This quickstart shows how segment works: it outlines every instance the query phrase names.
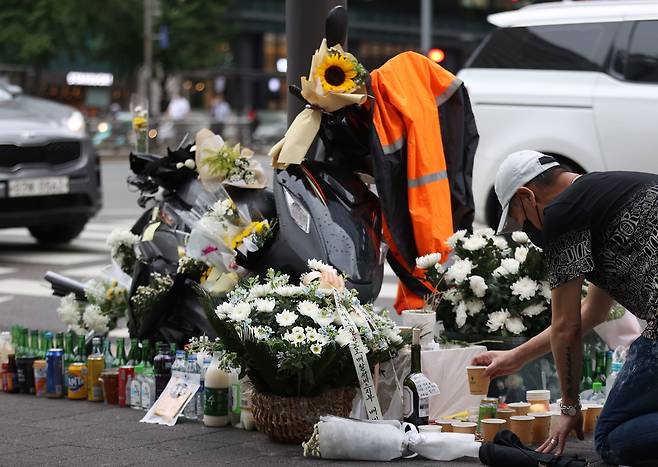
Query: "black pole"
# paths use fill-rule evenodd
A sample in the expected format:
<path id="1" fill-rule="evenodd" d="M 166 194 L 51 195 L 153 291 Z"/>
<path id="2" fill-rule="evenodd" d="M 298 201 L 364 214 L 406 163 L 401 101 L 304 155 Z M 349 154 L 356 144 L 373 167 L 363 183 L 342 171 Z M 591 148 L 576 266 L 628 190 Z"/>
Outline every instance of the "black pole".
<path id="1" fill-rule="evenodd" d="M 347 0 L 286 0 L 286 29 L 287 51 L 287 85 L 294 84 L 300 87 L 300 77 L 308 74 L 313 53 L 318 48 L 325 33 L 325 20 L 328 12 L 334 7 L 340 5 L 347 7 Z M 303 109 L 303 103 L 293 96 L 289 95 L 287 109 L 288 125 L 292 122 L 297 114 Z"/>

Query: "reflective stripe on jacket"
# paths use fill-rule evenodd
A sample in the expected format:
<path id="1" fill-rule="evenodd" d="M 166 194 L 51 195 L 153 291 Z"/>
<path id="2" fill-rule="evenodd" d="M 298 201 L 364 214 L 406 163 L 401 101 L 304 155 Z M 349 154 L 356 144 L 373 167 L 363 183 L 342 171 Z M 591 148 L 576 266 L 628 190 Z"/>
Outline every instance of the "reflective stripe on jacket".
<path id="1" fill-rule="evenodd" d="M 415 267 L 415 257 L 434 252 L 440 252 L 445 260 L 450 250 L 445 241 L 453 232 L 453 216 L 459 212 L 456 222 L 460 228 L 472 224 L 473 208 L 470 180 L 477 136 L 468 98 L 459 79 L 426 57 L 414 52 L 405 52 L 393 58 L 371 74 L 371 92 L 374 97 L 373 113 L 372 146 L 375 177 L 385 222 L 384 236 L 390 248 L 389 262 L 401 281 L 395 306 L 398 311 L 422 306 L 422 297 L 431 291 L 431 287 L 421 279 L 422 275 Z M 457 96 L 448 116 L 444 116 L 440 108 Z M 441 122 L 444 117 L 451 121 Z"/>

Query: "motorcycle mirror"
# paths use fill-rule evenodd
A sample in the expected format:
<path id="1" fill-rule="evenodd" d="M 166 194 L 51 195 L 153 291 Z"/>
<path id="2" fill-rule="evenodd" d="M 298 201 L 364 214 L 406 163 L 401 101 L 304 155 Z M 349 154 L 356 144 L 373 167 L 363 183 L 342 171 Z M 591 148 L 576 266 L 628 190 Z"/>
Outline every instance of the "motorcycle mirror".
<path id="1" fill-rule="evenodd" d="M 339 44 L 344 48 L 346 48 L 348 22 L 347 9 L 340 5 L 333 8 L 328 14 L 325 23 L 325 36 L 327 40 L 327 46 L 332 47 Z"/>

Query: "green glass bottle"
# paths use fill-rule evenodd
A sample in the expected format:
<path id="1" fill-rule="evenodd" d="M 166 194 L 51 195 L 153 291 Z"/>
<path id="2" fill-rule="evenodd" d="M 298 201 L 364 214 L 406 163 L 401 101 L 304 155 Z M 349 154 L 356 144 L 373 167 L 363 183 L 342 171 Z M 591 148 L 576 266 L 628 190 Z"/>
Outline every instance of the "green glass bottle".
<path id="1" fill-rule="evenodd" d="M 596 362 L 595 373 L 593 378 L 593 382 L 600 382 L 605 387 L 606 379 L 605 354 L 605 351 L 601 350 L 596 350 Z"/>
<path id="2" fill-rule="evenodd" d="M 36 358 L 38 357 L 39 353 L 39 331 L 37 330 L 32 330 L 30 333 L 30 338 L 29 349 L 30 355 Z"/>
<path id="3" fill-rule="evenodd" d="M 63 332 L 60 332 L 56 333 L 55 338 L 53 343 L 55 347 L 63 350 L 64 348 L 64 334 Z"/>
<path id="4" fill-rule="evenodd" d="M 421 363 L 420 329 L 415 327 L 412 331 L 411 360 L 411 369 L 409 374 L 405 379 L 403 383 L 403 411 L 404 421 L 412 424 L 416 426 L 427 425 L 429 417 L 429 398 L 420 398 L 414 380 L 414 376 L 418 374 L 422 374 Z"/>
<path id="5" fill-rule="evenodd" d="M 135 366 L 140 362 L 141 358 L 141 352 L 139 346 L 139 342 L 137 338 L 132 338 L 130 341 L 131 344 L 127 360 L 127 365 Z"/>
<path id="6" fill-rule="evenodd" d="M 153 357 L 151 350 L 150 343 L 149 339 L 144 339 L 141 343 L 142 348 L 141 351 L 141 358 L 140 362 L 143 366 L 147 366 L 152 365 Z"/>
<path id="7" fill-rule="evenodd" d="M 46 353 L 48 349 L 46 347 L 46 331 L 42 331 L 40 334 L 39 349 L 38 355 L 39 359 L 45 360 L 46 356 Z"/>
<path id="8" fill-rule="evenodd" d="M 582 372 L 583 376 L 580 385 L 580 392 L 587 390 L 592 389 L 592 385 L 593 381 L 592 376 L 592 362 L 591 355 L 586 351 L 583 356 L 583 361 Z"/>
<path id="9" fill-rule="evenodd" d="M 114 364 L 114 357 L 111 352 L 111 344 L 109 336 L 108 336 L 104 339 L 103 344 L 103 354 L 105 362 L 105 368 L 112 368 Z"/>
<path id="10" fill-rule="evenodd" d="M 124 338 L 120 337 L 117 340 L 117 344 L 116 356 L 114 360 L 113 366 L 118 367 L 126 365 L 125 347 Z"/>
<path id="11" fill-rule="evenodd" d="M 44 333 L 45 341 L 44 352 L 44 356 L 45 358 L 45 353 L 49 352 L 47 351 L 53 348 L 53 336 L 51 332 L 46 332 Z"/>
<path id="12" fill-rule="evenodd" d="M 170 343 L 170 352 L 172 356 L 175 356 L 176 354 L 177 348 L 176 343 Z"/>
<path id="13" fill-rule="evenodd" d="M 16 349 L 16 358 L 20 358 L 25 357 L 28 353 L 28 328 L 21 328 L 19 338 L 19 343 Z"/>
<path id="14" fill-rule="evenodd" d="M 65 375 L 64 382 L 65 386 L 68 382 L 68 371 L 69 367 L 72 363 L 76 361 L 76 356 L 73 349 L 73 336 L 71 332 L 67 332 L 64 336 L 64 348 L 63 346 L 64 354 L 64 371 Z"/>
<path id="15" fill-rule="evenodd" d="M 77 341 L 75 357 L 74 361 L 77 363 L 86 363 L 87 352 L 86 351 L 85 336 L 81 335 L 77 335 Z"/>

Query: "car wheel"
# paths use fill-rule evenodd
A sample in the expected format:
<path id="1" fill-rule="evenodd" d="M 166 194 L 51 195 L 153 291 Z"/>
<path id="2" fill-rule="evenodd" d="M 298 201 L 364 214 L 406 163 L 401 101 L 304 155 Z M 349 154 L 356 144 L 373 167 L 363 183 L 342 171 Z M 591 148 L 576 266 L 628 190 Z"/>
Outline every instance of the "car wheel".
<path id="1" fill-rule="evenodd" d="M 56 244 L 67 243 L 76 238 L 83 230 L 87 222 L 87 219 L 80 221 L 75 221 L 65 224 L 55 224 L 49 225 L 28 227 L 31 234 L 39 243 L 48 244 Z"/>

